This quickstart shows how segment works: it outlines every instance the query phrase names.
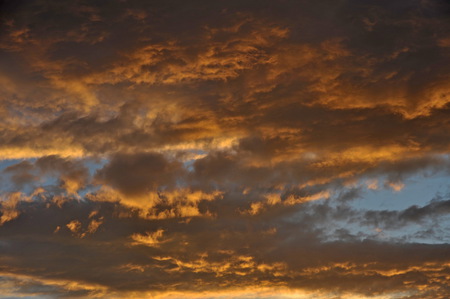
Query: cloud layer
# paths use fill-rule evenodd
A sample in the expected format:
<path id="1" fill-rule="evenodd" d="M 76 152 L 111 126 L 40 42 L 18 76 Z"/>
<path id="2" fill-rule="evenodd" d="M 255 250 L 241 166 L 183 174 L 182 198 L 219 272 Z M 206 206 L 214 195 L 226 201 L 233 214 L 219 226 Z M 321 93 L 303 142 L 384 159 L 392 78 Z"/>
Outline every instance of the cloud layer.
<path id="1" fill-rule="evenodd" d="M 449 194 L 425 187 L 430 178 L 449 178 L 450 42 L 449 3 L 441 0 L 393 1 L 220 1 L 74 1 L 70 3 L 36 0 L 32 1 L 2 1 L 0 29 L 0 251 L 0 297 L 29 296 L 39 298 L 80 297 L 118 298 L 143 296 L 213 298 L 217 297 L 304 298 L 447 298 L 449 293 Z M 375 203 L 399 195 L 402 207 L 373 208 Z M 413 185 L 428 191 L 405 198 L 401 193 Z"/>

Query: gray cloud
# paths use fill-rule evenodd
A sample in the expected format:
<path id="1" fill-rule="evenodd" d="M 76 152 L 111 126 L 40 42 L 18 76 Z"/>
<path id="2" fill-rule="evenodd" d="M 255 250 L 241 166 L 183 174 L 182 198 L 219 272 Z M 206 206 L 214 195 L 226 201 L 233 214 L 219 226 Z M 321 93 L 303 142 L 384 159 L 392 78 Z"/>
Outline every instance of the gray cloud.
<path id="1" fill-rule="evenodd" d="M 176 177 L 182 169 L 181 164 L 175 161 L 169 161 L 161 154 L 151 153 L 129 155 L 121 154 L 112 157 L 110 163 L 103 168 L 97 171 L 96 178 L 103 183 L 115 187 L 126 195 L 141 194 L 149 191 L 154 190 L 158 187 L 168 187 L 175 186 L 176 182 Z"/>
<path id="2" fill-rule="evenodd" d="M 400 211 L 390 211 L 386 210 L 380 211 L 367 211 L 364 215 L 365 223 L 388 228 L 393 227 L 405 226 L 409 223 L 416 223 L 421 224 L 427 220 L 437 220 L 437 217 L 446 215 L 450 213 L 450 201 L 434 199 L 429 203 L 421 207 L 415 205 Z"/>
<path id="3" fill-rule="evenodd" d="M 176 289 L 187 290 L 197 287 L 195 281 L 202 281 L 203 288 L 215 290 L 231 285 L 243 286 L 267 282 L 284 283 L 294 288 L 315 290 L 320 288 L 333 292 L 355 292 L 362 295 L 388 294 L 394 292 L 420 293 L 425 296 L 438 295 L 447 290 L 446 280 L 436 279 L 436 275 L 447 273 L 448 245 L 400 244 L 382 243 L 368 240 L 347 242 L 343 241 L 324 243 L 317 239 L 317 232 L 296 223 L 288 223 L 279 218 L 270 218 L 267 222 L 223 215 L 214 220 L 197 218 L 188 223 L 180 223 L 177 219 L 161 221 L 139 219 L 132 211 L 116 203 L 66 200 L 61 206 L 50 199 L 42 202 L 22 203 L 19 208 L 24 212 L 20 217 L 5 224 L 2 228 L 2 242 L 1 251 L 4 258 L 2 270 L 10 273 L 13 278 L 24 271 L 33 279 L 49 286 L 41 290 L 42 294 L 55 294 L 51 286 L 64 286 L 64 281 L 76 282 L 77 287 L 67 294 L 76 297 L 101 295 L 103 289 L 109 292 L 146 291 L 164 290 L 168 284 Z M 89 234 L 77 235 L 66 225 L 75 220 L 80 223 L 80 230 L 86 230 L 93 220 L 102 221 L 97 230 Z M 132 242 L 135 234 L 147 237 L 159 230 L 163 230 L 161 236 L 156 238 L 154 245 Z M 433 286 L 420 291 L 415 286 L 429 284 Z M 31 288 L 25 284 L 24 289 Z"/>

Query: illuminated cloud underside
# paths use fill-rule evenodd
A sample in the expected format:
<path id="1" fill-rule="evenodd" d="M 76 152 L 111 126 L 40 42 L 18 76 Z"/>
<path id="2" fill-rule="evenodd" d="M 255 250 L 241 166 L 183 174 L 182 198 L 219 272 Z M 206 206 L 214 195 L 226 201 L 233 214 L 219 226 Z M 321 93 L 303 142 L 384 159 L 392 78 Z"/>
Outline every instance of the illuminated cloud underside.
<path id="1" fill-rule="evenodd" d="M 146 298 L 448 298 L 450 294 L 450 194 L 448 184 L 450 165 L 450 4 L 443 0 L 356 1 L 202 1 L 88 1 L 6 0 L 1 3 L 0 63 L 0 298 Z"/>

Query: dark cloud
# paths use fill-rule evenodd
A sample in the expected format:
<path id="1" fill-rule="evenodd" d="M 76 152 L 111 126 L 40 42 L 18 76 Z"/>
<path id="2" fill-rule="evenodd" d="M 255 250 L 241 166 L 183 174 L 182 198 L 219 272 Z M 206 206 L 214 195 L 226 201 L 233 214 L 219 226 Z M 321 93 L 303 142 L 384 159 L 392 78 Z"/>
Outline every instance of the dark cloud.
<path id="1" fill-rule="evenodd" d="M 265 222 L 239 218 L 219 217 L 215 220 L 197 218 L 188 223 L 181 223 L 176 219 L 161 221 L 139 219 L 131 210 L 116 203 L 66 200 L 61 206 L 50 200 L 22 203 L 18 206 L 23 212 L 20 217 L 4 224 L 2 228 L 2 270 L 8 272 L 12 279 L 18 279 L 20 273 L 26 271 L 29 278 L 44 285 L 40 291 L 45 295 L 56 295 L 54 288 L 65 287 L 64 282 L 72 282 L 73 286 L 68 294 L 75 297 L 93 296 L 117 292 L 138 291 L 163 291 L 169 284 L 176 290 L 196 290 L 199 280 L 204 290 L 218 290 L 223 287 L 246 286 L 270 282 L 274 285 L 282 283 L 294 288 L 313 290 L 320 289 L 332 292 L 351 292 L 368 296 L 401 292 L 439 295 L 447 290 L 445 279 L 435 278 L 448 273 L 448 245 L 402 244 L 382 243 L 368 240 L 361 242 L 356 241 L 323 243 L 318 240 L 316 231 L 275 218 Z M 79 223 L 79 231 L 86 234 L 75 234 L 69 223 L 74 222 Z M 88 232 L 89 224 L 95 221 L 100 223 L 97 229 Z M 22 283 L 22 288 L 27 291 L 34 287 Z M 419 285 L 426 287 L 420 291 Z"/>
<path id="2" fill-rule="evenodd" d="M 10 176 L 10 180 L 14 185 L 15 190 L 24 190 L 24 187 L 28 186 L 37 187 L 46 183 L 45 180 L 51 177 L 56 177 L 58 180 L 58 186 L 69 193 L 74 194 L 80 189 L 82 189 L 86 187 L 90 180 L 90 175 L 88 170 L 84 163 L 85 161 L 66 159 L 53 155 L 39 158 L 32 163 L 28 161 L 23 161 L 9 166 L 3 170 L 3 173 Z"/>
<path id="3" fill-rule="evenodd" d="M 162 154 L 152 153 L 132 154 L 134 155 L 119 154 L 112 157 L 109 164 L 97 171 L 96 178 L 102 183 L 113 186 L 126 195 L 136 195 L 155 190 L 159 187 L 172 187 L 176 185 L 176 179 L 182 169 L 181 164 L 175 161 L 168 161 Z"/>
<path id="4" fill-rule="evenodd" d="M 444 216 L 450 213 L 450 201 L 446 200 L 441 200 L 435 199 L 426 205 L 421 207 L 415 205 L 400 211 L 390 211 L 386 210 L 380 211 L 367 211 L 364 215 L 364 222 L 367 224 L 371 224 L 380 227 L 384 227 L 388 228 L 393 227 L 405 226 L 409 223 L 414 223 L 423 224 L 427 220 L 437 220 L 439 216 Z"/>

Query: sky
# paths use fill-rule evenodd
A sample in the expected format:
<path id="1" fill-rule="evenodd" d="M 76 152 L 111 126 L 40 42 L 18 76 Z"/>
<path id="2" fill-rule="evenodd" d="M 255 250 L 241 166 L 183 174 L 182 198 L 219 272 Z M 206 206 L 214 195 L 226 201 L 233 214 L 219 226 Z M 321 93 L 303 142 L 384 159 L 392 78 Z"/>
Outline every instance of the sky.
<path id="1" fill-rule="evenodd" d="M 443 299 L 450 295 L 450 2 L 442 0 L 151 0 L 84 0 L 62 1 L 38 0 L 2 0 L 0 10 L 0 298 L 171 298 L 226 299 L 230 298 Z"/>

